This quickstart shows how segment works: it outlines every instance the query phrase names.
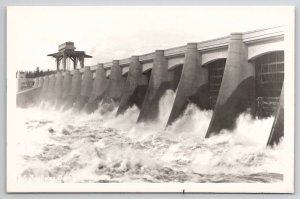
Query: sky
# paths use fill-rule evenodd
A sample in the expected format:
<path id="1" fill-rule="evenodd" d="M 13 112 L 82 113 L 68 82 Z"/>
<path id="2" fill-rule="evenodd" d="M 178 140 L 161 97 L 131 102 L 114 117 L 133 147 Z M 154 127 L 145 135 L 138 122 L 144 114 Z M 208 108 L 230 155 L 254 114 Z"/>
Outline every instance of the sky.
<path id="1" fill-rule="evenodd" d="M 38 66 L 41 70 L 56 69 L 55 59 L 47 56 L 47 54 L 58 52 L 58 45 L 68 41 L 75 42 L 76 50 L 83 51 L 94 57 L 85 60 L 85 65 L 94 65 L 98 63 L 104 63 L 113 60 L 127 58 L 133 55 L 140 55 L 153 52 L 159 49 L 165 49 L 183 45 L 189 42 L 199 42 L 220 37 L 227 36 L 232 32 L 244 32 L 281 25 L 284 25 L 285 13 L 283 7 L 245 7 L 228 7 L 180 6 L 146 6 L 142 7 L 134 6 L 107 7 L 103 6 L 85 7 L 8 7 L 7 18 L 7 49 L 9 66 L 14 67 L 18 70 L 35 70 Z"/>

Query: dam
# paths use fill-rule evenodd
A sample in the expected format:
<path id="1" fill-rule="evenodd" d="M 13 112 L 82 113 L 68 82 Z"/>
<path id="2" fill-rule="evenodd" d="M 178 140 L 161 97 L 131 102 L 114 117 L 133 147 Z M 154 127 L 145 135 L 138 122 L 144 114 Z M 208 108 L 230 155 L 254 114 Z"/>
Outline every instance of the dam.
<path id="1" fill-rule="evenodd" d="M 265 118 L 274 115 L 274 121 L 267 144 L 271 146 L 277 144 L 284 135 L 284 26 L 270 28 L 240 33 L 232 33 L 228 36 L 206 41 L 191 43 L 181 46 L 163 50 L 159 49 L 147 54 L 135 55 L 125 59 L 117 60 L 107 63 L 102 63 L 92 66 L 84 66 L 84 58 L 91 58 L 82 51 L 74 51 L 71 41 L 59 46 L 59 53 L 49 54 L 57 60 L 57 73 L 46 76 L 35 78 L 33 87 L 17 93 L 17 107 L 27 107 L 45 100 L 58 107 L 71 108 L 90 113 L 96 110 L 99 103 L 106 103 L 118 107 L 116 116 L 121 114 L 134 105 L 140 110 L 136 123 L 146 123 L 157 119 L 159 110 L 159 101 L 167 90 L 174 90 L 175 96 L 165 127 L 171 125 L 179 118 L 190 103 L 195 104 L 200 110 L 212 110 L 213 112 L 205 137 L 208 138 L 218 134 L 224 129 L 231 130 L 235 128 L 237 116 L 247 111 L 254 117 Z M 68 57 L 74 62 L 73 70 L 65 64 Z M 63 63 L 63 68 L 59 68 L 61 59 Z M 81 67 L 77 68 L 78 60 Z M 62 53 L 65 48 L 67 53 Z"/>

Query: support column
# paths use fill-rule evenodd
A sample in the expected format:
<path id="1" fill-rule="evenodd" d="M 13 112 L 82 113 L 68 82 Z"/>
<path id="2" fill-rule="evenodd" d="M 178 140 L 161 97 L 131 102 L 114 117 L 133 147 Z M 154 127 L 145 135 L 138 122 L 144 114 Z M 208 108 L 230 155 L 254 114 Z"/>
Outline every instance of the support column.
<path id="1" fill-rule="evenodd" d="M 54 74 L 53 74 L 49 76 L 49 84 L 47 90 L 47 100 L 51 102 L 54 97 L 54 92 L 55 82 L 56 78 Z"/>
<path id="2" fill-rule="evenodd" d="M 60 101 L 62 96 L 63 82 L 63 77 L 61 72 L 59 72 L 56 74 L 56 78 L 54 92 L 55 100 L 58 101 Z"/>
<path id="3" fill-rule="evenodd" d="M 79 59 L 81 68 L 84 68 L 84 56 L 82 54 Z"/>
<path id="4" fill-rule="evenodd" d="M 85 106 L 84 110 L 89 113 L 92 112 L 97 109 L 98 105 L 98 104 L 103 98 L 105 94 L 106 89 L 108 84 L 108 81 L 106 77 L 106 72 L 104 69 L 103 64 L 98 64 L 97 71 L 96 69 L 95 79 L 93 82 L 93 89 L 90 97 L 87 104 Z"/>
<path id="5" fill-rule="evenodd" d="M 280 139 L 284 136 L 284 85 L 282 85 L 282 88 L 279 103 L 275 117 L 272 128 L 270 134 L 267 144 L 268 146 L 272 146 L 279 143 Z"/>
<path id="6" fill-rule="evenodd" d="M 77 69 L 73 71 L 73 74 L 71 82 L 71 90 L 67 101 L 66 104 L 65 108 L 73 107 L 74 104 L 77 98 L 78 97 L 80 96 L 81 86 L 81 79 L 82 81 L 81 75 L 79 69 Z"/>
<path id="7" fill-rule="evenodd" d="M 47 99 L 47 92 L 49 84 L 49 76 L 47 75 L 48 76 L 44 76 L 43 86 L 42 89 L 40 97 L 40 100 L 44 100 Z"/>
<path id="8" fill-rule="evenodd" d="M 21 87 L 22 79 L 21 81 L 20 75 L 20 71 L 18 71 L 17 74 L 17 92 L 20 92 L 22 88 Z"/>
<path id="9" fill-rule="evenodd" d="M 34 78 L 34 83 L 33 88 L 37 88 L 39 84 L 39 78 Z"/>
<path id="10" fill-rule="evenodd" d="M 43 87 L 44 79 L 43 77 L 39 77 L 39 82 L 38 87 L 41 88 Z"/>
<path id="11" fill-rule="evenodd" d="M 78 58 L 76 57 L 75 56 L 73 62 L 74 66 L 73 64 L 74 70 L 78 68 L 77 67 Z"/>
<path id="12" fill-rule="evenodd" d="M 93 73 L 91 72 L 90 67 L 86 67 L 85 66 L 84 71 L 81 84 L 81 88 L 80 95 L 77 99 L 75 107 L 77 110 L 81 110 L 83 107 L 87 102 L 90 96 L 92 91 L 93 81 Z"/>
<path id="13" fill-rule="evenodd" d="M 59 71 L 60 62 L 59 57 L 56 57 L 57 71 Z"/>
<path id="14" fill-rule="evenodd" d="M 119 103 L 119 102 L 121 98 L 124 86 L 125 79 L 124 78 L 122 75 L 122 69 L 119 65 L 119 61 L 117 60 L 113 60 L 111 71 L 109 79 L 109 83 L 106 97 L 105 101 L 108 102 Z"/>
<path id="15" fill-rule="evenodd" d="M 168 70 L 167 61 L 165 57 L 164 56 L 164 51 L 162 50 L 157 50 L 156 52 L 155 50 L 155 55 L 150 79 L 146 94 L 142 107 L 141 111 L 138 118 L 137 122 L 151 121 L 152 120 L 157 119 L 159 111 L 159 101 L 161 97 L 169 86 L 168 83 Z"/>
<path id="16" fill-rule="evenodd" d="M 67 57 L 65 53 L 63 55 L 63 70 L 66 71 L 66 63 Z"/>
<path id="17" fill-rule="evenodd" d="M 247 46 L 242 42 L 242 33 L 232 33 L 231 36 L 228 51 L 228 55 L 225 66 L 222 82 L 216 104 L 214 111 L 206 136 L 206 138 L 211 136 L 213 134 L 217 134 L 223 129 L 227 129 L 231 130 L 235 127 L 235 123 L 236 119 L 241 113 L 245 111 L 250 107 L 253 112 L 255 104 L 255 72 L 254 68 L 248 61 L 248 57 Z"/>
<path id="18" fill-rule="evenodd" d="M 66 103 L 69 97 L 70 97 L 71 89 L 71 84 L 72 78 L 70 72 L 71 71 L 65 71 L 64 74 L 62 89 L 62 103 Z"/>
<path id="19" fill-rule="evenodd" d="M 124 113 L 127 109 L 135 104 L 141 109 L 142 104 L 147 90 L 147 85 L 145 80 L 143 84 L 143 81 L 141 81 L 147 77 L 143 77 L 142 70 L 142 66 L 139 60 L 139 56 L 132 56 L 129 70 L 127 79 L 125 85 L 124 90 L 117 113 L 117 115 L 120 114 Z"/>
<path id="20" fill-rule="evenodd" d="M 182 72 L 179 84 L 177 89 L 175 98 L 170 115 L 168 120 L 167 125 L 170 125 L 183 113 L 189 102 L 192 102 L 198 105 L 201 110 L 207 108 L 208 102 L 208 74 L 207 69 L 201 66 L 201 56 L 197 49 L 197 43 L 188 43 Z"/>

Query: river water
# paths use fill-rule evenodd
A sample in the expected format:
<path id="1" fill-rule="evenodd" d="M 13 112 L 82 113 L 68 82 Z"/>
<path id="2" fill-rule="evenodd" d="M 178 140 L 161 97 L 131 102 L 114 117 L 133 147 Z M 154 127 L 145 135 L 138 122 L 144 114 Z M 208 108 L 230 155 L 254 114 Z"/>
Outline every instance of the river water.
<path id="1" fill-rule="evenodd" d="M 20 130 L 15 140 L 16 160 L 17 171 L 16 175 L 19 182 L 150 182 L 213 182 L 218 183 L 223 182 L 279 182 L 283 180 L 283 142 L 272 149 L 265 147 L 274 118 L 258 119 L 253 119 L 246 113 L 239 116 L 236 129 L 231 132 L 223 131 L 221 135 L 215 136 L 208 139 L 204 139 L 205 134 L 212 116 L 212 111 L 201 111 L 194 104 L 189 104 L 182 117 L 177 120 L 172 126 L 164 128 L 175 96 L 172 91 L 167 91 L 160 101 L 160 108 L 159 119 L 151 124 L 135 124 L 140 111 L 135 107 L 130 108 L 124 115 L 114 117 L 117 109 L 101 105 L 93 114 L 79 113 L 72 110 L 63 111 L 54 109 L 51 105 L 43 103 L 39 105 L 25 109 L 17 108 L 16 123 Z"/>

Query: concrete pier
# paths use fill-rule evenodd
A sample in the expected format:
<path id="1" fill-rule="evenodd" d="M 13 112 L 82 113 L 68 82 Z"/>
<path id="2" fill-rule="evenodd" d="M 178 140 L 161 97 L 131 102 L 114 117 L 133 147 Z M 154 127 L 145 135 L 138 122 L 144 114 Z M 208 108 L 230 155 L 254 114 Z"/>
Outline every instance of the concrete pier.
<path id="1" fill-rule="evenodd" d="M 89 113 L 92 112 L 97 109 L 98 105 L 99 102 L 104 98 L 106 89 L 107 89 L 108 81 L 106 77 L 106 72 L 103 67 L 103 64 L 98 64 L 96 71 L 95 78 L 95 79 L 93 82 L 93 87 L 91 95 L 87 103 L 84 108 L 84 112 L 85 111 Z"/>
<path id="2" fill-rule="evenodd" d="M 54 89 L 54 99 L 57 103 L 58 102 L 61 100 L 63 89 L 63 77 L 61 72 L 57 72 L 56 77 L 56 79 Z"/>
<path id="3" fill-rule="evenodd" d="M 38 88 L 39 82 L 39 78 L 34 78 L 34 83 L 33 88 Z"/>
<path id="4" fill-rule="evenodd" d="M 136 106 L 141 110 L 136 122 L 148 122 L 158 120 L 159 113 L 167 109 L 159 110 L 159 101 L 168 88 L 176 91 L 174 101 L 170 99 L 171 112 L 165 124 L 170 125 L 181 116 L 189 103 L 195 104 L 201 109 L 214 109 L 213 115 L 206 133 L 206 138 L 219 133 L 224 129 L 231 130 L 235 128 L 236 120 L 239 115 L 246 111 L 259 117 L 267 117 L 274 114 L 277 110 L 267 145 L 275 145 L 283 135 L 284 123 L 283 90 L 280 86 L 284 79 L 284 65 L 285 35 L 284 26 L 277 27 L 269 28 L 242 33 L 233 33 L 229 36 L 170 48 L 132 57 L 105 63 L 97 66 L 86 67 L 82 76 L 78 69 L 73 71 L 66 71 L 63 76 L 59 73 L 41 78 L 36 78 L 33 86 L 33 80 L 24 72 L 18 71 L 17 76 L 18 88 L 23 92 L 17 92 L 17 105 L 25 106 L 40 100 L 49 101 L 57 100 L 64 104 L 65 109 L 72 107 L 79 110 L 83 110 L 90 113 L 97 109 L 99 103 L 103 103 L 99 111 L 104 113 L 118 108 L 116 115 L 122 114 L 132 106 Z M 59 60 L 66 64 L 65 55 L 61 52 L 50 54 L 57 59 L 57 67 L 59 70 Z M 68 42 L 62 45 L 60 49 L 66 49 L 74 51 L 74 44 Z M 78 61 L 73 56 L 74 68 Z M 279 96 L 281 101 L 278 110 L 277 105 Z M 80 57 L 81 65 L 85 64 Z M 71 69 L 64 66 L 64 70 Z"/>
<path id="5" fill-rule="evenodd" d="M 56 78 L 54 74 L 53 74 L 49 76 L 49 84 L 47 90 L 47 95 L 46 93 L 47 99 L 47 101 L 52 102 L 52 101 L 54 98 L 54 94 L 55 82 Z"/>
<path id="6" fill-rule="evenodd" d="M 71 92 L 71 86 L 72 78 L 70 72 L 71 71 L 67 71 L 63 73 L 63 80 L 62 91 L 61 100 L 60 104 L 65 104 L 68 100 L 70 96 Z"/>
<path id="7" fill-rule="evenodd" d="M 254 66 L 248 62 L 248 55 L 247 46 L 242 42 L 242 33 L 231 33 L 228 51 L 228 55 L 225 66 L 222 82 L 213 115 L 207 132 L 206 137 L 209 137 L 213 134 L 217 134 L 223 129 L 228 129 L 230 130 L 234 128 L 236 119 L 240 113 L 244 112 L 248 108 L 254 110 L 255 102 L 255 73 Z"/>
<path id="8" fill-rule="evenodd" d="M 16 99 L 16 104 L 18 107 L 22 107 L 25 108 L 32 105 L 35 105 L 41 101 L 43 96 L 42 94 L 43 88 L 44 78 L 42 77 L 38 77 L 36 78 L 35 78 L 33 87 L 29 89 L 23 91 L 17 92 Z M 47 92 L 45 91 L 44 91 L 45 93 Z M 44 90 L 46 89 L 45 87 Z"/>
<path id="9" fill-rule="evenodd" d="M 207 85 L 208 81 L 208 75 L 207 70 L 201 66 L 201 56 L 197 49 L 197 43 L 189 43 L 187 46 L 187 50 L 185 56 L 184 62 L 183 69 L 172 108 L 167 124 L 168 125 L 172 124 L 183 112 L 187 106 L 190 101 L 196 104 L 201 108 L 206 108 L 208 103 L 208 89 Z"/>
<path id="10" fill-rule="evenodd" d="M 73 106 L 77 99 L 80 95 L 81 87 L 81 83 L 82 79 L 81 74 L 79 70 L 80 69 L 75 69 L 73 75 L 72 74 L 71 87 L 71 91 L 68 97 L 65 107 L 65 109 Z"/>
<path id="11" fill-rule="evenodd" d="M 268 146 L 272 146 L 279 143 L 281 138 L 284 136 L 284 86 L 283 84 L 280 97 L 279 104 L 275 117 L 271 131 L 267 144 Z"/>
<path id="12" fill-rule="evenodd" d="M 147 89 L 147 81 L 142 81 L 146 78 L 142 73 L 142 66 L 140 62 L 139 61 L 139 57 L 137 56 L 132 56 L 131 59 L 130 66 L 127 79 L 125 85 L 123 94 L 120 103 L 117 113 L 117 115 L 120 114 L 124 113 L 127 109 L 135 104 L 140 109 L 141 109 Z"/>
<path id="13" fill-rule="evenodd" d="M 45 76 L 44 78 L 43 85 L 40 97 L 40 100 L 45 100 L 47 96 L 47 92 L 49 83 L 49 76 Z"/>
<path id="14" fill-rule="evenodd" d="M 44 79 L 44 77 L 39 77 L 39 82 L 38 87 L 41 88 L 43 87 Z"/>
<path id="15" fill-rule="evenodd" d="M 153 62 L 153 66 L 149 83 L 144 101 L 142 107 L 141 111 L 138 118 L 138 122 L 140 122 L 149 121 L 157 118 L 159 111 L 159 101 L 164 92 L 166 91 L 169 86 L 168 81 L 168 70 L 167 61 L 164 55 L 164 51 L 162 50 L 158 50 L 156 51 L 155 52 L 155 56 Z"/>
<path id="16" fill-rule="evenodd" d="M 18 92 L 16 96 L 16 104 L 18 107 L 22 107 L 25 108 L 32 105 L 37 105 L 35 104 L 39 101 L 39 97 L 41 94 L 41 88 L 35 87 L 36 88 L 31 88 L 24 91 Z"/>
<path id="17" fill-rule="evenodd" d="M 76 102 L 75 107 L 77 110 L 81 110 L 86 103 L 87 103 L 92 92 L 93 86 L 93 75 L 90 69 L 90 67 L 86 67 L 85 66 L 84 71 L 81 84 L 80 96 L 78 96 Z"/>
<path id="18" fill-rule="evenodd" d="M 119 61 L 117 60 L 113 60 L 111 71 L 109 79 L 109 84 L 108 86 L 106 95 L 105 100 L 106 103 L 110 103 L 117 104 L 119 103 L 123 92 L 124 84 L 126 80 L 125 79 L 122 75 L 122 69 L 119 64 Z"/>

